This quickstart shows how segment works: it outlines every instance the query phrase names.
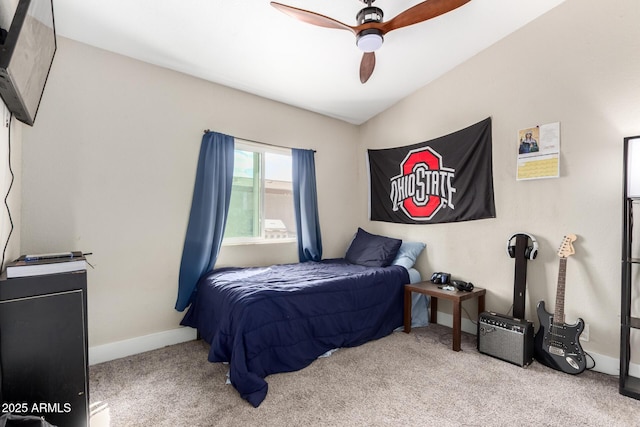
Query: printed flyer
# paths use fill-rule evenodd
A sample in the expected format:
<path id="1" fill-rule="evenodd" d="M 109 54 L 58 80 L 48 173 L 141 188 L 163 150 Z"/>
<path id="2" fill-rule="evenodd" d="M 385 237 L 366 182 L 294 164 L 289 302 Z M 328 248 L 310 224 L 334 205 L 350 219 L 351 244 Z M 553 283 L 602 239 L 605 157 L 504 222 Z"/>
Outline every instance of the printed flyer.
<path id="1" fill-rule="evenodd" d="M 517 176 L 517 180 L 526 180 L 546 178 L 557 178 L 560 174 L 559 162 L 560 152 L 560 123 L 558 122 L 519 130 L 518 137 Z"/>

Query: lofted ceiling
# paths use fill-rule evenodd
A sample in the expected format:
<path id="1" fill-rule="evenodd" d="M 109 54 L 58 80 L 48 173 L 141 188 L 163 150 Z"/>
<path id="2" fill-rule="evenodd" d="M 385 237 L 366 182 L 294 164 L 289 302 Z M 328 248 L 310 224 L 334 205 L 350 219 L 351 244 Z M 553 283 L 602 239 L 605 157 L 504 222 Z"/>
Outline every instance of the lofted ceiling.
<path id="1" fill-rule="evenodd" d="M 363 123 L 395 103 L 564 1 L 560 0 L 473 0 L 453 11 L 427 21 L 390 32 L 385 37 L 383 46 L 376 52 L 376 67 L 368 83 L 362 84 L 359 78 L 361 54 L 351 32 L 314 26 L 294 19 L 277 10 L 266 0 L 53 0 L 57 34 L 90 45 L 277 101 L 356 124 Z M 366 5 L 358 0 L 279 0 L 280 3 L 315 12 L 352 26 L 356 26 L 356 13 Z M 384 10 L 384 22 L 416 4 L 421 0 L 378 0 L 372 5 Z"/>

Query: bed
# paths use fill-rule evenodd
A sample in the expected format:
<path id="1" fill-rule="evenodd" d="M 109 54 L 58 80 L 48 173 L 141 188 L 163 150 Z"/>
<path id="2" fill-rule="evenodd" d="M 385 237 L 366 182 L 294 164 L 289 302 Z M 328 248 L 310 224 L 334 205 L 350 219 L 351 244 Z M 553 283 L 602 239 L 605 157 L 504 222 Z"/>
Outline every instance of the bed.
<path id="1" fill-rule="evenodd" d="M 381 247 L 377 241 L 373 247 L 376 254 L 359 255 L 352 250 L 358 239 L 359 229 L 345 257 L 314 262 L 245 268 L 218 268 L 201 278 L 198 284 L 195 297 L 181 324 L 196 328 L 203 340 L 210 344 L 208 361 L 229 363 L 229 380 L 242 397 L 256 408 L 266 397 L 268 386 L 264 378 L 271 374 L 302 369 L 327 352 L 340 347 L 352 347 L 386 336 L 403 324 L 403 285 L 415 280 L 417 271 L 412 268 L 414 260 L 403 263 L 399 261 L 401 241 L 394 242 L 395 250 Z M 383 262 L 369 262 L 373 258 L 386 257 Z M 373 245 L 369 236 L 382 237 L 369 234 L 366 239 L 367 245 Z"/>

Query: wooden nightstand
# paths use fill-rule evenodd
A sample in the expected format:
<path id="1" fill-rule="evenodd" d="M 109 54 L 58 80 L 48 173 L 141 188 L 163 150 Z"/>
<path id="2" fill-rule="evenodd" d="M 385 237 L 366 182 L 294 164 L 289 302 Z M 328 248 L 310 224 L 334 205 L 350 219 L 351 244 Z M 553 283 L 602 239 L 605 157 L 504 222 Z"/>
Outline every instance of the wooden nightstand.
<path id="1" fill-rule="evenodd" d="M 414 284 L 406 284 L 404 290 L 404 333 L 410 333 L 411 329 L 411 293 L 415 292 L 431 296 L 430 308 L 431 312 L 430 318 L 430 322 L 436 324 L 437 322 L 437 303 L 440 298 L 452 301 L 453 305 L 453 351 L 460 351 L 461 337 L 461 305 L 462 301 L 474 298 L 478 298 L 478 313 L 485 311 L 485 299 L 486 289 L 476 287 L 470 292 L 454 290 L 449 291 L 438 288 L 439 285 L 434 284 L 430 282 L 422 282 Z"/>

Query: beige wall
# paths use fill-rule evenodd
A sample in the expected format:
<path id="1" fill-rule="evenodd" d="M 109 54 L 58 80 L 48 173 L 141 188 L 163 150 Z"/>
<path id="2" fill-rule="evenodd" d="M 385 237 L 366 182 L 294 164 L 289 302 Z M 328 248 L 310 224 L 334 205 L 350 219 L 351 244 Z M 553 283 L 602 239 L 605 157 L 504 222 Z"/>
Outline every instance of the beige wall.
<path id="1" fill-rule="evenodd" d="M 356 156 L 357 130 L 355 126 L 103 51 L 59 37 L 59 46 L 35 127 L 24 129 L 22 252 L 49 252 L 79 250 L 93 253 L 88 260 L 96 267 L 88 272 L 89 345 L 96 346 L 177 328 L 182 315 L 174 310 L 179 266 L 191 200 L 198 153 L 203 129 L 209 129 L 244 138 L 290 147 L 316 149 L 318 187 L 325 256 L 341 256 L 355 227 L 356 204 L 352 196 L 356 188 L 352 166 Z M 289 244 L 223 247 L 218 265 L 254 265 L 297 261 L 297 245 Z"/>
<path id="2" fill-rule="evenodd" d="M 316 149 L 318 181 L 325 257 L 341 256 L 357 224 L 371 231 L 428 243 L 428 247 L 417 263 L 424 276 L 439 269 L 488 289 L 487 308 L 506 313 L 513 299 L 513 262 L 505 253 L 506 239 L 514 232 L 527 231 L 539 238 L 540 256 L 528 266 L 527 316 L 534 319 L 535 304 L 542 299 L 553 307 L 558 265 L 556 251 L 564 233 L 577 233 L 576 254 L 568 262 L 566 314 L 570 322 L 581 316 L 590 324 L 590 341 L 584 344 L 588 351 L 614 359 L 618 358 L 622 137 L 640 134 L 640 12 L 635 0 L 615 0 L 604 3 L 571 0 L 359 127 L 310 113 L 119 56 L 61 38 L 35 128 L 23 127 L 22 252 L 48 252 L 74 249 L 94 252 L 90 259 L 96 268 L 89 271 L 89 345 L 97 346 L 176 328 L 182 314 L 174 311 L 178 269 L 190 203 L 201 132 L 207 128 L 241 137 L 286 146 Z M 394 225 L 367 221 L 365 148 L 399 146 L 427 140 L 462 128 L 490 116 L 493 120 L 493 162 L 497 218 L 463 223 L 422 226 Z M 516 136 L 518 129 L 553 122 L 561 122 L 561 179 L 515 182 Z M 296 261 L 295 244 L 224 247 L 218 265 L 252 265 Z"/>
<path id="3" fill-rule="evenodd" d="M 0 121 L 0 190 L 3 202 L 0 208 L 0 252 L 8 244 L 4 257 L 4 263 L 0 268 L 4 268 L 7 262 L 17 258 L 20 253 L 20 228 L 21 220 L 20 216 L 21 203 L 20 190 L 22 131 L 23 125 L 16 120 L 12 120 L 11 130 L 6 124 L 6 120 L 9 116 L 9 112 L 4 103 L 0 100 L 0 110 L 2 114 Z M 13 0 L 6 4 L 0 4 L 0 27 L 8 30 L 17 4 L 17 0 Z M 8 201 L 9 211 L 4 204 L 4 199 L 9 191 Z M 15 178 L 12 180 L 9 162 Z M 13 222 L 13 231 L 10 223 Z"/>
<path id="4" fill-rule="evenodd" d="M 458 130 L 488 117 L 493 119 L 493 166 L 497 218 L 455 224 L 420 226 L 401 226 L 367 221 L 366 198 L 361 196 L 359 221 L 373 231 L 426 242 L 429 246 L 417 265 L 422 272 L 444 271 L 488 289 L 487 308 L 505 314 L 513 302 L 514 262 L 505 253 L 506 240 L 515 232 L 526 231 L 536 236 L 540 246 L 538 259 L 528 262 L 527 317 L 536 320 L 535 305 L 545 299 L 548 309 L 554 310 L 558 267 L 557 251 L 564 234 L 577 233 L 576 254 L 568 260 L 565 310 L 568 323 L 582 317 L 590 326 L 590 341 L 582 344 L 587 351 L 617 358 L 619 353 L 622 162 L 622 137 L 640 134 L 640 10 L 636 0 L 616 0 L 608 2 L 569 0 L 524 28 L 488 49 L 378 116 L 361 127 L 361 149 L 400 146 L 427 140 Z M 561 122 L 561 178 L 516 182 L 517 130 L 552 122 Z M 365 163 L 360 159 L 361 192 L 367 188 Z"/>
<path id="5" fill-rule="evenodd" d="M 15 119 L 10 120 L 12 126 L 8 127 L 6 121 L 10 114 L 4 103 L 0 101 L 0 109 L 2 113 L 0 125 L 0 191 L 2 203 L 0 207 L 0 257 L 4 256 L 4 263 L 0 268 L 4 268 L 7 262 L 16 259 L 20 254 L 21 201 L 21 174 L 22 130 L 24 125 Z M 5 204 L 5 196 L 8 207 Z"/>

